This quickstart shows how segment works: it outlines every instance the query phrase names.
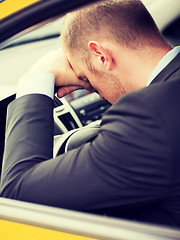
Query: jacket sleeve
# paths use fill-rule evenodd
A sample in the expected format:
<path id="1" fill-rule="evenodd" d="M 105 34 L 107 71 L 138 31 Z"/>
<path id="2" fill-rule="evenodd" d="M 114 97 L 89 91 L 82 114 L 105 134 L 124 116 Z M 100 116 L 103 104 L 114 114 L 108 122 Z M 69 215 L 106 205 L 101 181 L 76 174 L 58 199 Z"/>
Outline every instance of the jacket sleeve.
<path id="1" fill-rule="evenodd" d="M 1 196 L 26 201 L 77 210 L 87 210 L 102 209 L 114 207 L 127 208 L 158 201 L 168 194 L 169 188 L 171 167 L 167 136 L 163 128 L 161 120 L 157 113 L 153 110 L 150 104 L 148 105 L 138 99 L 137 96 L 131 95 L 124 97 L 107 111 L 103 119 L 99 134 L 93 142 L 87 143 L 76 149 L 70 151 L 53 159 L 53 104 L 51 99 L 45 96 L 35 94 L 20 98 L 11 103 L 8 110 L 5 151 L 4 155 L 1 188 Z"/>

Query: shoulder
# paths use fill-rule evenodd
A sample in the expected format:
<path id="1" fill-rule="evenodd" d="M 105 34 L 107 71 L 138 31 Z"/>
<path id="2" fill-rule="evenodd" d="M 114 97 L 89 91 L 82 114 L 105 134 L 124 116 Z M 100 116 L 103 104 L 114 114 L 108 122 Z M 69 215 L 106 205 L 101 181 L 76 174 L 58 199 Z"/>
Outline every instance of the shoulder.
<path id="1" fill-rule="evenodd" d="M 103 118 L 101 128 L 106 130 L 111 131 L 118 135 L 118 129 L 123 129 L 129 132 L 133 132 L 135 129 L 142 132 L 148 136 L 153 134 L 157 136 L 157 132 L 162 135 L 164 139 L 167 138 L 166 131 L 167 133 L 167 128 L 174 120 L 174 116 L 178 116 L 177 119 L 180 119 L 180 112 L 177 104 L 180 100 L 180 80 L 176 81 L 160 83 L 153 84 L 143 89 L 126 94 L 119 99 L 116 103 L 112 105 L 106 113 Z"/>

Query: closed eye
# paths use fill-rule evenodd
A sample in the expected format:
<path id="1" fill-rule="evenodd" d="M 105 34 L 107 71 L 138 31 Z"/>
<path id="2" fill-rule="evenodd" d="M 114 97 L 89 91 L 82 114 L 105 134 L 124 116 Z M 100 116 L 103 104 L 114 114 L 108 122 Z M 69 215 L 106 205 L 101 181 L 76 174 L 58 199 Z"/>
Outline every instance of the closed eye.
<path id="1" fill-rule="evenodd" d="M 90 81 L 86 78 L 88 77 L 80 76 L 77 78 L 83 81 L 87 81 L 85 82 L 89 81 L 88 82 Z"/>

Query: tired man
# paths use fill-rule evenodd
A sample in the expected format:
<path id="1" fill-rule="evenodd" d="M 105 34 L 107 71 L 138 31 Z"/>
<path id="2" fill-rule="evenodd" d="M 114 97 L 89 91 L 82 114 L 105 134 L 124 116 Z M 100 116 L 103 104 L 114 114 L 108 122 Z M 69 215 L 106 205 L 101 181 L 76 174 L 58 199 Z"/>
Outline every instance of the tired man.
<path id="1" fill-rule="evenodd" d="M 180 95 L 180 47 L 174 48 L 168 43 L 163 38 L 145 7 L 139 0 L 120 0 L 103 2 L 67 15 L 62 32 L 61 38 L 63 49 L 49 54 L 40 60 L 20 81 L 16 100 L 9 106 L 7 119 L 6 142 L 3 165 L 1 188 L 1 196 L 16 199 L 64 208 L 103 214 L 154 223 L 176 226 L 180 226 L 180 149 L 179 145 L 180 133 L 180 113 L 179 109 Z M 57 96 L 61 97 L 79 88 L 85 88 L 91 91 L 97 90 L 101 98 L 106 99 L 113 104 L 103 117 L 99 133 L 94 140 L 53 159 L 53 104 L 54 82 L 59 88 Z"/>

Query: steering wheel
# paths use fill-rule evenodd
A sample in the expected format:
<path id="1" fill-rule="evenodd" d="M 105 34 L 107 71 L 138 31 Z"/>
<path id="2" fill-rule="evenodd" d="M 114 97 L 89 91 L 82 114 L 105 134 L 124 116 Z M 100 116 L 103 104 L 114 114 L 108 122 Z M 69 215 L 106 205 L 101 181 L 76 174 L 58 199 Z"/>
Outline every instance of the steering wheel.
<path id="1" fill-rule="evenodd" d="M 93 141 L 97 136 L 99 131 L 99 121 L 97 121 L 87 126 L 80 128 L 72 130 L 62 135 L 56 136 L 54 140 L 54 157 L 55 157 L 68 151 L 79 147 L 83 144 Z"/>

